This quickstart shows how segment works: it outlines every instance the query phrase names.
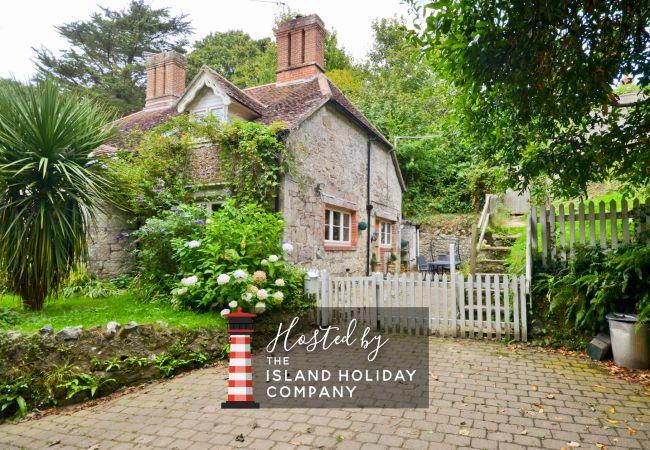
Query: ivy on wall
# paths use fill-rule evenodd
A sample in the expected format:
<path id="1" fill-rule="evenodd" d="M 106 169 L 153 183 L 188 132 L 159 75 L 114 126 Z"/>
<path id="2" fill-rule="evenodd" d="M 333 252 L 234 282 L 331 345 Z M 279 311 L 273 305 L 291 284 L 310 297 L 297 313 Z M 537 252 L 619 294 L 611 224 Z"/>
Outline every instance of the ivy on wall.
<path id="1" fill-rule="evenodd" d="M 144 218 L 154 216 L 175 206 L 190 200 L 196 181 L 192 179 L 190 167 L 191 150 L 197 145 L 213 145 L 219 153 L 219 176 L 238 204 L 252 203 L 270 209 L 283 174 L 288 173 L 295 174 L 295 157 L 285 146 L 283 135 L 286 125 L 280 122 L 266 126 L 258 123 L 237 121 L 224 124 L 212 116 L 199 119 L 189 115 L 181 115 L 150 131 L 132 133 L 126 141 L 126 148 L 109 160 L 115 182 L 122 186 L 123 203 L 138 216 Z"/>

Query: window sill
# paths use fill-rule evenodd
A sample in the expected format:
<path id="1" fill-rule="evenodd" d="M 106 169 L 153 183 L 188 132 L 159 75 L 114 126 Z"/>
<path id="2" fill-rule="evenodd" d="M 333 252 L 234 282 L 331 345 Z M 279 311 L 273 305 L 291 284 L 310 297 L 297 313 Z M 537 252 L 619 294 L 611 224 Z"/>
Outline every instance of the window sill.
<path id="1" fill-rule="evenodd" d="M 324 250 L 327 251 L 352 251 L 356 250 L 356 246 L 354 246 L 350 244 L 343 244 L 325 243 L 324 246 Z"/>

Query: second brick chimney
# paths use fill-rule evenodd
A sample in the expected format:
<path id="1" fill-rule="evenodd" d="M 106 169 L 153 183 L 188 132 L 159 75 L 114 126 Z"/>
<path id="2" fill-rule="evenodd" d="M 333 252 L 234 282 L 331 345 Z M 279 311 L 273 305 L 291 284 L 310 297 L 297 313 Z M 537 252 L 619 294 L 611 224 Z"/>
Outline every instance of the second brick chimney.
<path id="1" fill-rule="evenodd" d="M 166 108 L 173 106 L 176 101 L 185 91 L 187 59 L 183 55 L 175 51 L 169 51 L 161 53 L 155 54 L 147 58 L 145 62 L 147 79 L 145 111 L 149 111 Z"/>
<path id="2" fill-rule="evenodd" d="M 278 59 L 277 76 L 277 82 L 281 83 L 294 81 L 309 77 L 324 72 L 324 56 L 325 34 L 324 23 L 317 14 L 306 16 L 299 16 L 292 20 L 279 24 L 277 30 Z"/>

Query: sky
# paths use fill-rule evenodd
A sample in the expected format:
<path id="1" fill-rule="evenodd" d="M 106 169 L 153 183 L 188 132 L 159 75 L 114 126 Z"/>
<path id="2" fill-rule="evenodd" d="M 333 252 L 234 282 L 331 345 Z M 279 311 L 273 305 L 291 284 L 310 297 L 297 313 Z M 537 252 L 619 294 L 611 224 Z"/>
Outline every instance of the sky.
<path id="1" fill-rule="evenodd" d="M 35 74 L 33 47 L 44 46 L 54 51 L 66 48 L 66 41 L 58 36 L 54 27 L 72 21 L 85 20 L 94 12 L 99 10 L 98 5 L 112 9 L 121 9 L 127 6 L 130 0 L 104 0 L 96 1 L 76 0 L 22 0 L 8 2 L 2 8 L 0 19 L 0 48 L 3 56 L 0 60 L 0 77 L 14 77 L 19 80 L 26 80 Z M 173 15 L 188 14 L 195 30 L 190 43 L 214 31 L 243 30 L 254 38 L 271 37 L 274 18 L 281 8 L 275 1 L 268 0 L 148 0 L 149 4 L 156 8 L 169 7 Z M 283 0 L 286 6 L 294 11 L 306 14 L 317 13 L 324 21 L 327 29 L 336 29 L 339 43 L 357 60 L 364 58 L 372 44 L 371 22 L 376 18 L 408 15 L 408 8 L 398 0 Z"/>

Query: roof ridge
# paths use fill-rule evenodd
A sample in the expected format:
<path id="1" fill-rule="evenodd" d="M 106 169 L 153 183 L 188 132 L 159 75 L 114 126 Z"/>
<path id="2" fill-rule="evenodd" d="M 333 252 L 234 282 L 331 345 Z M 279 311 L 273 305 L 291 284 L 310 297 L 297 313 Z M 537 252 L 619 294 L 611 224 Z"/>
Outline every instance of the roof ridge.
<path id="1" fill-rule="evenodd" d="M 245 98 L 260 107 L 260 110 L 254 112 L 261 113 L 267 106 L 256 99 L 249 95 L 242 89 L 237 86 L 222 75 L 218 72 L 209 66 L 204 64 L 201 69 L 207 69 L 211 75 L 216 77 L 219 81 L 224 83 L 237 92 L 241 93 Z"/>

